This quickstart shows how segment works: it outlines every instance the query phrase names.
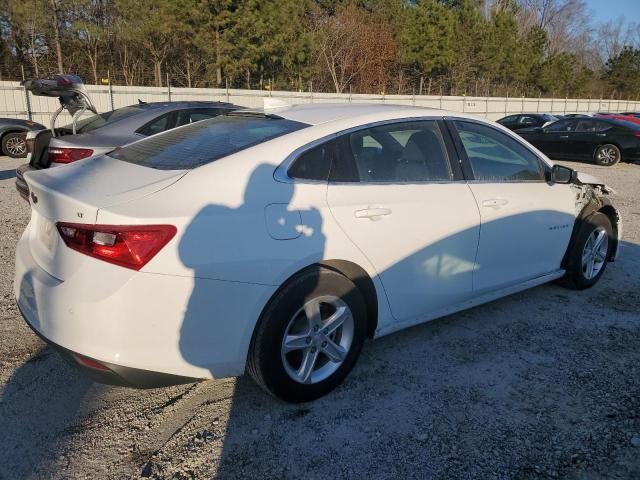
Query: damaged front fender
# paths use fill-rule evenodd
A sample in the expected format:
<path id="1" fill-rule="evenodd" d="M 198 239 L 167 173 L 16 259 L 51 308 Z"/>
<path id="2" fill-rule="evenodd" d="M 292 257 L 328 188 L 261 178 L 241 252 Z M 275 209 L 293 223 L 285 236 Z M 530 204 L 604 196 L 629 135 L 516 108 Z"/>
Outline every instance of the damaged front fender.
<path id="1" fill-rule="evenodd" d="M 578 233 L 583 223 L 593 214 L 599 212 L 605 214 L 611 222 L 614 231 L 613 246 L 610 254 L 609 261 L 614 261 L 618 256 L 620 241 L 622 234 L 622 221 L 619 212 L 613 205 L 607 195 L 615 193 L 613 189 L 592 176 L 587 174 L 578 173 L 571 185 L 571 187 L 575 194 L 575 212 L 576 218 L 569 246 L 562 263 L 564 269 L 568 256 L 568 252 L 571 250 Z"/>

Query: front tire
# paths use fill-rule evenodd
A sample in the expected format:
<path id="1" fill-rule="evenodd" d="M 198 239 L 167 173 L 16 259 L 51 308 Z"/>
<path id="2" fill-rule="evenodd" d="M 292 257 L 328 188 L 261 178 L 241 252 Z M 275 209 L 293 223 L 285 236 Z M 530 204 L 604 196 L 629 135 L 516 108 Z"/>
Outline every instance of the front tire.
<path id="1" fill-rule="evenodd" d="M 605 214 L 596 213 L 584 219 L 568 257 L 566 273 L 561 282 L 566 287 L 579 290 L 589 288 L 596 284 L 603 274 L 608 263 L 613 245 L 613 230 L 611 222 Z"/>
<path id="2" fill-rule="evenodd" d="M 295 276 L 275 295 L 259 321 L 253 336 L 248 357 L 247 370 L 259 386 L 271 394 L 284 401 L 297 403 L 314 400 L 330 392 L 341 383 L 353 367 L 358 358 L 366 336 L 366 309 L 362 295 L 352 281 L 337 272 L 320 267 L 307 269 Z"/>
<path id="3" fill-rule="evenodd" d="M 621 154 L 620 150 L 616 145 L 610 144 L 606 144 L 598 147 L 594 154 L 594 159 L 596 164 L 602 166 L 612 166 L 617 164 L 621 159 Z"/>
<path id="4" fill-rule="evenodd" d="M 12 158 L 22 158 L 26 157 L 27 153 L 26 142 L 25 140 L 26 136 L 24 133 L 13 132 L 5 135 L 2 139 L 2 145 L 1 145 L 3 154 L 8 156 Z"/>

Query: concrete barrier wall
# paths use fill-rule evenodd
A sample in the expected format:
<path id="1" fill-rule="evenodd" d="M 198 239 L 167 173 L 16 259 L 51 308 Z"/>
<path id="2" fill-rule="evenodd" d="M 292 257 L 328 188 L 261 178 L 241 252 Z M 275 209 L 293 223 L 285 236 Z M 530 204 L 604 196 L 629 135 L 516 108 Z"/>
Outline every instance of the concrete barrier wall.
<path id="1" fill-rule="evenodd" d="M 492 120 L 496 120 L 506 115 L 525 112 L 534 113 L 539 112 L 560 114 L 602 111 L 611 112 L 640 111 L 640 102 L 636 101 L 596 99 L 572 99 L 524 98 L 444 96 L 379 95 L 319 93 L 276 91 L 272 92 L 256 90 L 197 88 L 140 87 L 119 86 L 86 85 L 86 88 L 98 111 L 102 112 L 137 103 L 139 99 L 146 102 L 192 100 L 228 102 L 247 107 L 261 107 L 264 97 L 271 96 L 293 104 L 350 102 L 355 103 L 382 103 L 412 105 L 450 110 L 450 111 L 471 113 Z M 58 108 L 58 98 L 39 97 L 28 94 L 17 82 L 2 81 L 0 85 L 0 117 L 31 119 L 48 126 L 51 114 Z M 70 120 L 70 116 L 66 114 L 57 121 L 59 126 Z"/>

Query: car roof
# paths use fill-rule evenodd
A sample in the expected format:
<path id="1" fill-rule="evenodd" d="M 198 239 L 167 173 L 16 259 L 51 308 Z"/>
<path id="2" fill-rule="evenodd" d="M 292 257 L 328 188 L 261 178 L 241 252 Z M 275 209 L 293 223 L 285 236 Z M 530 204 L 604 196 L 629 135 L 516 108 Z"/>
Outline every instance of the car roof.
<path id="1" fill-rule="evenodd" d="M 171 109 L 194 108 L 218 107 L 225 108 L 225 107 L 232 108 L 239 108 L 239 107 L 230 103 L 215 101 L 177 101 L 175 102 L 144 102 L 131 105 L 132 106 L 136 106 L 144 110 L 157 109 Z"/>
<path id="2" fill-rule="evenodd" d="M 391 118 L 396 118 L 421 116 L 443 116 L 448 115 L 460 117 L 466 115 L 449 111 L 426 107 L 418 107 L 409 105 L 375 104 L 324 103 L 322 104 L 302 104 L 276 108 L 258 109 L 249 109 L 238 112 L 243 112 L 277 116 L 290 120 L 305 123 L 311 125 L 316 125 L 348 119 L 352 120 L 354 124 L 358 124 L 365 118 L 370 121 L 375 121 L 375 117 L 384 120 Z"/>

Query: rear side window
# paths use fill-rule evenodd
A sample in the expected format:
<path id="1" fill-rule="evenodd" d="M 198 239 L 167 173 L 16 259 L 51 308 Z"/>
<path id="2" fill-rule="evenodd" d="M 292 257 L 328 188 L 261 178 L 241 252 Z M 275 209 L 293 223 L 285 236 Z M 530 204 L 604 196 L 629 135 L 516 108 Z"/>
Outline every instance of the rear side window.
<path id="1" fill-rule="evenodd" d="M 149 136 L 155 135 L 164 131 L 169 128 L 169 122 L 171 113 L 166 113 L 143 126 L 136 132 L 142 135 Z"/>
<path id="2" fill-rule="evenodd" d="M 470 122 L 456 121 L 455 125 L 471 165 L 475 179 L 483 181 L 500 181 L 504 182 L 544 180 L 544 169 L 536 155 L 514 139 L 503 133 L 491 127 Z"/>
<path id="3" fill-rule="evenodd" d="M 452 176 L 444 140 L 436 121 L 415 121 L 388 124 L 357 131 L 349 134 L 348 143 L 358 174 L 359 181 L 371 183 L 380 182 L 415 182 L 451 180 Z"/>
<path id="4" fill-rule="evenodd" d="M 306 127 L 306 124 L 277 117 L 238 115 L 222 115 L 212 119 L 204 120 L 145 139 L 117 149 L 107 155 L 111 157 L 128 162 L 162 170 L 178 170 L 195 168 L 261 143 Z"/>
<path id="5" fill-rule="evenodd" d="M 220 109 L 209 109 L 202 108 L 198 109 L 184 110 L 178 112 L 176 126 L 180 126 L 196 122 L 202 120 L 212 118 L 218 115 L 222 112 Z"/>
<path id="6" fill-rule="evenodd" d="M 288 174 L 291 178 L 307 180 L 327 181 L 329 175 L 334 151 L 334 142 L 327 142 L 310 149 L 300 155 L 291 166 L 288 170 Z"/>

